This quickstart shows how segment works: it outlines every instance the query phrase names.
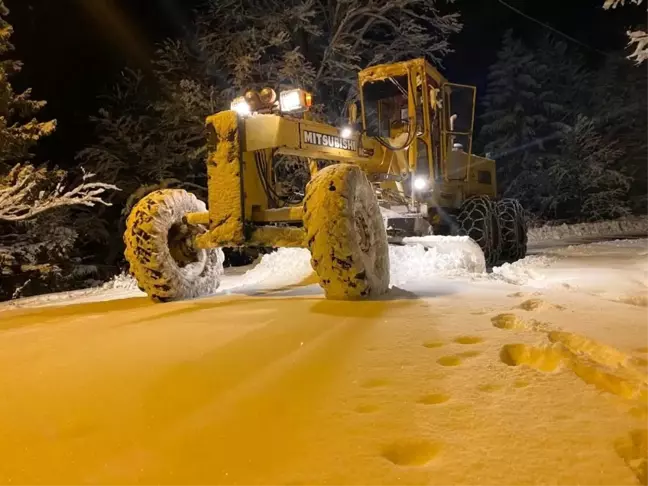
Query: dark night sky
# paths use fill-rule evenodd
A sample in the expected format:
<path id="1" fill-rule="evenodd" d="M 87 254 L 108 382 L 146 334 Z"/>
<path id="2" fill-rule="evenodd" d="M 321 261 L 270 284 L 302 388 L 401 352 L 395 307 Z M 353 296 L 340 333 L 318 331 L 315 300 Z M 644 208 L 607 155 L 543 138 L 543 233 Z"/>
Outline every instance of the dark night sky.
<path id="1" fill-rule="evenodd" d="M 99 95 L 113 83 L 120 70 L 126 65 L 146 68 L 156 42 L 181 33 L 191 9 L 199 0 L 4 0 L 11 13 L 8 19 L 15 27 L 13 41 L 17 48 L 16 58 L 25 61 L 24 72 L 13 82 L 19 88 L 33 86 L 35 98 L 48 100 L 49 104 L 43 115 L 58 119 L 59 127 L 55 135 L 40 146 L 39 154 L 67 166 L 76 152 L 92 140 L 92 127 L 87 118 L 100 108 Z M 474 84 L 482 91 L 488 66 L 494 59 L 503 32 L 512 26 L 518 35 L 531 36 L 543 32 L 543 28 L 521 17 L 494 0 L 457 0 L 455 4 L 462 15 L 464 31 L 450 40 L 455 51 L 445 62 L 445 75 L 454 82 Z M 624 48 L 626 28 L 641 21 L 642 9 L 633 6 L 609 11 L 601 10 L 602 0 L 507 0 L 515 7 L 597 49 L 608 52 Z M 592 62 L 600 61 L 604 56 L 589 51 Z"/>

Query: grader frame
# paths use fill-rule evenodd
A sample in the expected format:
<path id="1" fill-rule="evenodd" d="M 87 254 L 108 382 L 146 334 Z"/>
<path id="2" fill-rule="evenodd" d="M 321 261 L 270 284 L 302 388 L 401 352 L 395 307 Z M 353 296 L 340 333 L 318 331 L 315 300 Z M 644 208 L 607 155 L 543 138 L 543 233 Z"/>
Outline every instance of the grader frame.
<path id="1" fill-rule="evenodd" d="M 187 214 L 187 223 L 209 226 L 208 232 L 196 238 L 198 248 L 248 246 L 305 247 L 304 230 L 300 227 L 303 217 L 302 205 L 271 206 L 267 185 L 272 178 L 272 159 L 280 154 L 308 158 L 312 177 L 317 171 L 317 159 L 358 165 L 367 175 L 369 179 L 382 187 L 404 192 L 389 176 L 412 179 L 422 158 L 426 161 L 428 181 L 432 184 L 426 200 L 422 195 L 419 202 L 428 202 L 433 218 L 438 216 L 437 208 L 457 209 L 465 198 L 478 194 L 496 196 L 494 161 L 471 155 L 473 104 L 470 115 L 470 132 L 453 132 L 449 124 L 449 115 L 441 102 L 433 100 L 434 89 L 443 92 L 452 87 L 472 88 L 474 104 L 474 88 L 448 83 L 424 58 L 369 68 L 359 73 L 362 131 L 349 138 L 341 138 L 339 128 L 308 119 L 275 114 L 259 114 L 243 118 L 233 111 L 226 111 L 207 117 L 210 151 L 207 161 L 207 172 L 209 183 L 208 212 Z M 397 76 L 408 79 L 407 114 L 412 123 L 408 128 L 408 132 L 416 131 L 416 143 L 411 143 L 401 151 L 388 149 L 367 133 L 368 122 L 363 89 L 366 84 Z M 460 150 L 453 154 L 449 145 L 450 136 L 466 136 L 469 141 L 468 154 Z M 451 179 L 447 169 L 448 153 L 459 159 L 464 177 Z M 419 100 L 413 93 L 415 79 L 427 81 L 422 85 L 433 89 L 419 89 Z M 437 115 L 442 122 L 435 132 L 432 115 Z M 484 180 L 476 174 L 489 174 Z M 418 147 L 425 147 L 423 154 Z"/>
<path id="2" fill-rule="evenodd" d="M 519 259 L 526 253 L 526 228 L 520 204 L 512 200 L 493 201 L 496 195 L 495 161 L 471 155 L 475 94 L 475 87 L 449 83 L 422 58 L 410 61 L 368 68 L 359 73 L 361 124 L 357 119 L 357 104 L 349 105 L 349 126 L 345 130 L 314 120 L 307 111 L 284 110 L 271 89 L 246 93 L 258 108 L 253 111 L 244 99 L 241 111 L 229 110 L 207 117 L 209 152 L 207 160 L 208 206 L 184 190 L 157 190 L 139 201 L 129 215 L 124 236 L 126 258 L 139 285 L 154 301 L 167 301 L 208 295 L 218 288 L 224 258 L 220 247 L 304 247 L 310 250 L 311 264 L 328 299 L 356 299 L 387 292 L 390 278 L 388 236 L 390 230 L 402 235 L 424 236 L 428 234 L 470 236 L 452 240 L 452 252 L 464 244 L 472 244 L 480 254 L 482 266 Z M 274 163 L 277 157 L 294 157 L 307 162 L 311 177 L 299 202 L 279 195 Z M 461 115 L 457 116 L 453 94 L 467 93 Z M 304 107 L 310 95 L 300 90 L 291 92 Z M 382 210 L 390 211 L 386 229 Z"/>

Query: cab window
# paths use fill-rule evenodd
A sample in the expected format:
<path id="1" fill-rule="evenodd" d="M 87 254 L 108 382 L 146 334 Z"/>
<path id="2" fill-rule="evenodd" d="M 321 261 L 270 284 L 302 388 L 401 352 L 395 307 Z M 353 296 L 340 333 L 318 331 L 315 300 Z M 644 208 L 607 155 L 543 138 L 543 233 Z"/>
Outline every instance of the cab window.
<path id="1" fill-rule="evenodd" d="M 365 114 L 366 134 L 374 137 L 392 137 L 397 132 L 401 132 L 408 123 L 408 90 L 407 76 L 395 76 L 381 80 L 365 83 L 362 88 Z"/>

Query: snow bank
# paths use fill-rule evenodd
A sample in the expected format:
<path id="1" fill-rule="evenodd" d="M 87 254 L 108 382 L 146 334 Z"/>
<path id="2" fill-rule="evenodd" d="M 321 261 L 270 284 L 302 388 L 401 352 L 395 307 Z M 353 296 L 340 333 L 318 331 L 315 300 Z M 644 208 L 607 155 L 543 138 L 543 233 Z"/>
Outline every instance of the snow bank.
<path id="1" fill-rule="evenodd" d="M 299 248 L 281 248 L 276 251 L 262 256 L 258 264 L 240 277 L 229 282 L 223 282 L 218 293 L 226 293 L 233 290 L 243 288 L 275 288 L 298 283 L 310 276 L 313 271 L 310 262 L 310 253 L 307 249 Z"/>
<path id="2" fill-rule="evenodd" d="M 465 275 L 471 273 L 484 273 L 486 268 L 483 254 L 479 246 L 474 241 L 467 237 L 431 236 L 415 237 L 403 239 L 407 246 L 390 246 L 390 274 L 392 286 L 400 286 L 408 282 L 428 282 L 431 276 L 440 276 Z"/>
<path id="3" fill-rule="evenodd" d="M 648 217 L 636 217 L 634 218 L 625 218 L 614 220 L 587 223 L 571 224 L 564 224 L 556 226 L 547 225 L 537 228 L 532 228 L 528 230 L 528 235 L 529 241 L 561 240 L 571 237 L 630 235 L 648 235 Z"/>
<path id="4" fill-rule="evenodd" d="M 498 267 L 494 267 L 491 273 L 487 275 L 487 279 L 502 281 L 515 285 L 526 285 L 535 280 L 535 282 L 544 280 L 544 276 L 535 270 L 539 268 L 548 267 L 555 259 L 549 258 L 545 256 L 529 256 L 513 263 L 506 263 Z"/>
<path id="5" fill-rule="evenodd" d="M 389 246 L 391 286 L 397 286 L 407 282 L 427 282 L 431 276 L 465 275 L 485 272 L 485 263 L 483 254 L 477 244 L 468 237 L 427 236 L 419 238 L 405 238 L 407 246 Z M 293 248 L 281 248 L 274 252 L 263 256 L 258 264 L 239 278 L 223 283 L 219 292 L 226 293 L 241 289 L 277 288 L 288 285 L 294 285 L 308 278 L 313 272 L 310 262 L 310 254 L 307 249 Z"/>

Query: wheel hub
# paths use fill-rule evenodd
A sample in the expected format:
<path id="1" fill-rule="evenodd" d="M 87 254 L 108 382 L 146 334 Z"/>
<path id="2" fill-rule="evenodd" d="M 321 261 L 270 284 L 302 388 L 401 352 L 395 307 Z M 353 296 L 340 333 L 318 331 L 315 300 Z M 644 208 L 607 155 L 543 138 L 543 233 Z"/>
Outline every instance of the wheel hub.
<path id="1" fill-rule="evenodd" d="M 184 267 L 190 264 L 200 261 L 199 250 L 193 246 L 193 240 L 196 232 L 188 225 L 184 223 L 176 223 L 169 228 L 168 237 L 168 247 L 171 256 L 180 267 Z"/>

